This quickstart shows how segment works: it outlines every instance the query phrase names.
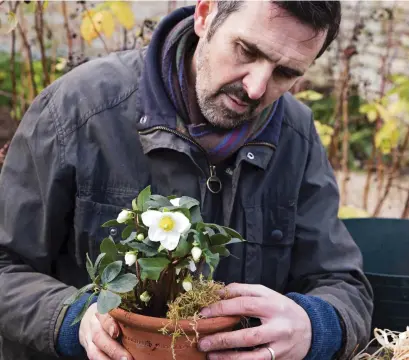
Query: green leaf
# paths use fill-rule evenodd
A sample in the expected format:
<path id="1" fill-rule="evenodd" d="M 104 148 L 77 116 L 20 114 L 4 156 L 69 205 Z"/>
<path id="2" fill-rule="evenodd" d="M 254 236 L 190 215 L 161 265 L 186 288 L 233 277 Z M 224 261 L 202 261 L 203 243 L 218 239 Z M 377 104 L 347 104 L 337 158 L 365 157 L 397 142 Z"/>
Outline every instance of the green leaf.
<path id="1" fill-rule="evenodd" d="M 95 276 L 97 272 L 98 271 L 100 264 L 102 260 L 105 256 L 107 254 L 103 253 L 100 253 L 97 258 L 94 265 Z"/>
<path id="2" fill-rule="evenodd" d="M 224 246 L 222 245 L 218 245 L 216 246 L 212 246 L 210 249 L 211 252 L 213 253 L 217 253 L 221 256 L 229 257 L 228 256 L 230 255 L 230 251 Z"/>
<path id="3" fill-rule="evenodd" d="M 117 252 L 116 244 L 115 243 L 112 239 L 113 238 L 109 237 L 103 240 L 100 246 L 100 253 L 104 253 L 114 260 L 116 260 L 118 255 Z"/>
<path id="4" fill-rule="evenodd" d="M 121 271 L 122 267 L 122 261 L 116 261 L 107 265 L 102 274 L 101 279 L 103 285 L 105 285 L 113 280 L 118 276 Z"/>
<path id="5" fill-rule="evenodd" d="M 186 236 L 182 236 L 177 247 L 172 253 L 172 257 L 175 258 L 183 257 L 188 254 L 191 250 L 193 246 L 191 242 L 187 241 L 187 237 Z"/>
<path id="6" fill-rule="evenodd" d="M 142 280 L 149 279 L 157 281 L 159 278 L 160 274 L 170 262 L 167 258 L 142 258 L 137 260 L 141 268 L 141 276 Z"/>
<path id="7" fill-rule="evenodd" d="M 205 226 L 205 230 L 209 236 L 213 236 L 215 233 L 215 231 L 209 227 Z"/>
<path id="8" fill-rule="evenodd" d="M 182 196 L 180 199 L 180 203 L 179 203 L 181 207 L 184 207 L 189 209 L 195 206 L 199 206 L 200 205 L 199 201 L 193 198 L 185 196 Z"/>
<path id="9" fill-rule="evenodd" d="M 97 307 L 98 312 L 101 314 L 105 314 L 114 309 L 118 307 L 121 303 L 121 297 L 118 295 L 108 290 L 101 290 L 101 292 L 98 298 Z"/>
<path id="10" fill-rule="evenodd" d="M 72 325 L 74 325 L 82 320 L 83 317 L 95 295 L 95 293 L 94 293 L 90 295 L 79 313 L 71 324 Z"/>
<path id="11" fill-rule="evenodd" d="M 135 231 L 133 231 L 125 240 L 121 240 L 120 243 L 122 244 L 126 244 L 136 239 L 137 232 Z"/>
<path id="12" fill-rule="evenodd" d="M 206 249 L 202 252 L 204 253 L 206 262 L 209 266 L 211 271 L 211 276 L 218 265 L 220 260 L 220 255 L 217 253 L 213 254 L 209 249 Z"/>
<path id="13" fill-rule="evenodd" d="M 199 243 L 201 249 L 207 249 L 209 246 L 209 236 L 201 232 L 196 235 L 194 235 L 194 239 Z"/>
<path id="14" fill-rule="evenodd" d="M 131 236 L 132 232 L 135 228 L 133 224 L 131 225 L 126 226 L 122 232 L 121 236 L 123 240 L 126 240 Z M 135 231 L 135 235 L 136 237 L 136 233 Z"/>
<path id="15" fill-rule="evenodd" d="M 216 234 L 210 237 L 210 241 L 211 245 L 222 245 L 226 244 L 230 241 L 230 237 L 222 234 Z"/>
<path id="16" fill-rule="evenodd" d="M 74 293 L 67 299 L 64 301 L 64 305 L 70 305 L 77 301 L 83 294 L 89 291 L 94 289 L 95 285 L 96 284 L 87 284 Z"/>
<path id="17" fill-rule="evenodd" d="M 152 200 L 160 206 L 158 207 L 168 207 L 173 206 L 169 199 L 166 197 L 159 195 L 151 195 L 150 198 Z"/>
<path id="18" fill-rule="evenodd" d="M 133 243 L 128 243 L 128 246 L 131 247 L 131 248 L 142 252 L 145 256 L 150 257 L 157 255 L 158 252 L 156 248 L 151 247 L 143 243 L 139 242 L 131 242 Z"/>
<path id="19" fill-rule="evenodd" d="M 195 207 L 190 208 L 191 220 L 192 223 L 196 223 L 203 222 L 203 219 L 201 215 L 201 211 L 199 206 L 195 206 Z"/>
<path id="20" fill-rule="evenodd" d="M 221 226 L 217 224 L 207 223 L 209 224 L 205 224 L 209 227 L 218 231 L 218 233 L 220 233 L 224 235 L 227 235 L 227 233 L 224 228 L 224 227 Z"/>
<path id="21" fill-rule="evenodd" d="M 100 262 L 98 270 L 99 275 L 102 276 L 103 273 L 105 269 L 109 264 L 114 262 L 117 259 L 114 259 L 110 256 L 106 254 L 105 255 Z"/>
<path id="22" fill-rule="evenodd" d="M 128 251 L 129 247 L 126 245 L 121 243 L 117 243 L 116 246 L 116 247 L 118 251 L 119 252 L 124 253 Z"/>
<path id="23" fill-rule="evenodd" d="M 119 293 L 126 293 L 134 289 L 137 284 L 137 279 L 136 275 L 129 273 L 118 276 L 117 278 L 116 278 L 111 282 L 107 284 L 107 289 L 114 292 Z"/>
<path id="24" fill-rule="evenodd" d="M 225 245 L 228 245 L 236 243 L 240 243 L 245 242 L 244 238 L 243 240 L 236 238 L 231 238 L 231 240 Z"/>
<path id="25" fill-rule="evenodd" d="M 114 220 L 110 220 L 101 225 L 103 227 L 118 226 L 119 224 L 116 219 Z"/>
<path id="26" fill-rule="evenodd" d="M 160 242 L 153 242 L 148 238 L 150 237 L 146 237 L 142 242 L 150 247 L 155 249 L 158 250 L 160 245 Z"/>
<path id="27" fill-rule="evenodd" d="M 233 238 L 237 238 L 243 240 L 244 240 L 242 236 L 236 231 L 235 230 L 228 227 L 222 227 L 229 236 Z"/>
<path id="28" fill-rule="evenodd" d="M 139 210 L 144 212 L 145 211 L 147 210 L 147 206 L 144 204 L 149 200 L 151 193 L 151 187 L 150 185 L 148 186 L 140 192 L 137 198 L 137 206 Z"/>
<path id="29" fill-rule="evenodd" d="M 132 200 L 132 208 L 134 211 L 138 211 L 139 210 L 137 204 L 137 200 L 136 198 Z"/>
<path id="30" fill-rule="evenodd" d="M 92 281 L 96 280 L 95 279 L 95 270 L 92 262 L 90 258 L 89 259 L 89 255 L 87 252 L 86 257 L 86 268 L 89 275 Z"/>

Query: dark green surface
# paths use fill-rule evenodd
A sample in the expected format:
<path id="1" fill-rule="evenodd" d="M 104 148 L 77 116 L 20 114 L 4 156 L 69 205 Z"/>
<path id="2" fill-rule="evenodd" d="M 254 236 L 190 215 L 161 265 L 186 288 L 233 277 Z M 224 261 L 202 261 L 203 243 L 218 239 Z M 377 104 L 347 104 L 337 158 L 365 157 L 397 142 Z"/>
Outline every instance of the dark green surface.
<path id="1" fill-rule="evenodd" d="M 362 251 L 364 262 L 364 270 L 374 290 L 375 304 L 372 327 L 385 328 L 397 331 L 404 331 L 409 324 L 409 220 L 380 218 L 369 218 L 365 219 L 348 219 L 343 222 Z"/>

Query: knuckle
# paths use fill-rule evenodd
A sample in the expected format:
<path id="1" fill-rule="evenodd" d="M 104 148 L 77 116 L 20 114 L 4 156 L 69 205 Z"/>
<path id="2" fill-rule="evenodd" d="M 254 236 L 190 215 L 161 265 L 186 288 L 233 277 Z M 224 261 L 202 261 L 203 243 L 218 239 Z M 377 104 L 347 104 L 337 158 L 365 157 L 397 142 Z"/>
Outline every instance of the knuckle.
<path id="1" fill-rule="evenodd" d="M 100 330 L 96 330 L 98 331 L 94 331 L 91 338 L 93 343 L 95 344 L 99 342 L 98 341 L 101 335 L 102 335 Z"/>
<path id="2" fill-rule="evenodd" d="M 243 312 L 247 313 L 252 313 L 255 311 L 256 307 L 256 302 L 254 301 L 248 301 L 248 299 L 240 299 L 240 307 L 243 311 Z"/>
<path id="3" fill-rule="evenodd" d="M 106 354 L 111 358 L 112 358 L 117 354 L 118 350 L 118 346 L 113 344 L 108 344 L 106 345 L 105 345 L 104 349 L 103 349 Z"/>
<path id="4" fill-rule="evenodd" d="M 253 329 L 255 330 L 248 331 L 243 334 L 243 339 L 245 344 L 250 346 L 258 344 L 260 342 L 261 336 L 259 329 Z"/>
<path id="5" fill-rule="evenodd" d="M 222 347 L 227 349 L 231 347 L 232 343 L 230 339 L 228 337 L 221 335 L 219 335 L 218 338 L 218 342 Z"/>

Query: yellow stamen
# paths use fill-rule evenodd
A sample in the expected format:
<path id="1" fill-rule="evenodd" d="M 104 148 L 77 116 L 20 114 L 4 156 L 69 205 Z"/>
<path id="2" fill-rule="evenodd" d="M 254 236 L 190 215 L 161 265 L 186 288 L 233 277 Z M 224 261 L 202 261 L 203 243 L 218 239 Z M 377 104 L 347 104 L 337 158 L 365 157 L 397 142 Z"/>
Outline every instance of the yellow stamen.
<path id="1" fill-rule="evenodd" d="M 162 217 L 159 223 L 159 227 L 163 229 L 165 231 L 171 231 L 175 225 L 173 219 L 169 216 L 166 216 Z"/>

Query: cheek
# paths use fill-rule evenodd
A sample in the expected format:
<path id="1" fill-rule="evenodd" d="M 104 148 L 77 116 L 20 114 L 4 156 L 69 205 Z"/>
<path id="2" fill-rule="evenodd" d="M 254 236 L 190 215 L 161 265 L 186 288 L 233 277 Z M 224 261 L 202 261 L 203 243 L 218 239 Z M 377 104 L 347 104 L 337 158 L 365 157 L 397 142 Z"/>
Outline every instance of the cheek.
<path id="1" fill-rule="evenodd" d="M 280 79 L 276 79 L 271 81 L 271 84 L 270 84 L 265 98 L 267 103 L 271 103 L 277 99 L 290 89 L 291 89 L 294 84 L 297 80 Z"/>

